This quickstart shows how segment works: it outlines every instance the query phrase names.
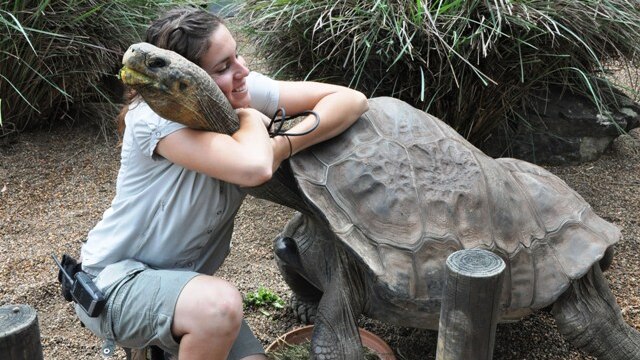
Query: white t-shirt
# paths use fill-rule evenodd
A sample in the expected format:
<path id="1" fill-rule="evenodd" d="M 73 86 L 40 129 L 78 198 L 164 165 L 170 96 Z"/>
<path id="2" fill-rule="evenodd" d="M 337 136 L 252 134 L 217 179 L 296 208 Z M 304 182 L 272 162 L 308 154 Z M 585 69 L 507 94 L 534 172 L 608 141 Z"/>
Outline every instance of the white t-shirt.
<path id="1" fill-rule="evenodd" d="M 105 266 L 129 259 L 141 262 L 153 268 L 191 270 L 212 275 L 220 266 L 229 252 L 234 218 L 244 196 L 237 186 L 179 166 L 156 154 L 155 149 L 159 140 L 185 126 L 158 116 L 143 100 L 131 105 L 125 119 L 126 126 L 121 153 L 121 165 L 117 179 L 115 197 L 99 223 L 89 232 L 87 242 L 82 246 L 81 255 L 84 271 L 96 276 Z M 277 108 L 279 94 L 277 82 L 263 75 L 253 72 L 247 77 L 247 85 L 252 99 L 251 106 L 270 117 Z"/>

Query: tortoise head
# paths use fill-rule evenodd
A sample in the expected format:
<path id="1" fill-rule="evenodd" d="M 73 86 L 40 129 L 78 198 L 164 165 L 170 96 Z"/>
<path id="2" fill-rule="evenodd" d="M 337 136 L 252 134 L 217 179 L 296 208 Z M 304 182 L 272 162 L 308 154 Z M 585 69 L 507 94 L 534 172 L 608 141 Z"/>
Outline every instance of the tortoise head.
<path id="1" fill-rule="evenodd" d="M 237 116 L 226 98 L 210 76 L 202 68 L 173 51 L 162 49 L 147 43 L 137 43 L 129 47 L 123 58 L 123 67 L 120 71 L 119 75 L 123 83 L 135 89 L 156 113 L 167 119 L 181 123 L 193 128 L 213 131 L 230 134 L 236 131 L 238 127 Z"/>

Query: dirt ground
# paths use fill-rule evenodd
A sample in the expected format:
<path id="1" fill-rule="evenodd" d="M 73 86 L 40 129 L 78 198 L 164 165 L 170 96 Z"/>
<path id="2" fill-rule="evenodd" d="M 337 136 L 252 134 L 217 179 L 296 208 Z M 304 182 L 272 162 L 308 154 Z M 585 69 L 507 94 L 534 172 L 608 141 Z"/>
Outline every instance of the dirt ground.
<path id="1" fill-rule="evenodd" d="M 101 341 L 81 327 L 70 306 L 59 294 L 55 267 L 49 255 L 66 253 L 77 254 L 87 233 L 99 219 L 113 197 L 119 156 L 115 138 L 106 140 L 93 129 L 61 128 L 45 132 L 21 134 L 16 141 L 0 146 L 0 306 L 11 304 L 29 304 L 37 310 L 45 359 L 100 359 Z M 610 151 L 597 161 L 576 166 L 548 167 L 562 178 L 588 201 L 599 215 L 622 228 L 624 240 L 617 245 L 617 256 L 606 276 L 628 322 L 640 330 L 640 295 L 638 290 L 640 241 L 640 156 L 623 156 Z M 264 286 L 288 300 L 291 293 L 283 282 L 275 265 L 270 243 L 292 214 L 289 209 L 249 197 L 242 207 L 237 218 L 232 251 L 219 275 L 235 283 L 244 295 Z M 500 325 L 496 334 L 495 359 L 590 359 L 563 341 L 548 313 L 540 312 L 516 323 Z M 399 359 L 414 360 L 435 358 L 437 334 L 431 331 L 390 326 L 362 318 L 361 325 L 377 334 L 389 343 Z M 251 308 L 245 313 L 249 323 L 265 346 L 282 333 L 299 325 L 288 309 L 270 310 L 268 315 Z M 115 359 L 124 359 L 124 353 L 120 348 L 115 355 Z"/>

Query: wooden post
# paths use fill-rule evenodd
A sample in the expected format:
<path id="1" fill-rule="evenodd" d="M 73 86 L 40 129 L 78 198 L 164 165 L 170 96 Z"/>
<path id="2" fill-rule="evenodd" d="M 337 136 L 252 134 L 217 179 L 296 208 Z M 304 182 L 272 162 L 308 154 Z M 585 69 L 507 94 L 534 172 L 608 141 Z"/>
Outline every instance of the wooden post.
<path id="1" fill-rule="evenodd" d="M 498 316 L 500 312 L 500 299 L 505 263 L 500 257 L 489 251 L 478 249 L 469 249 L 455 252 L 448 257 L 446 261 L 445 282 L 442 299 L 437 347 L 436 360 L 492 360 L 495 332 Z"/>
<path id="2" fill-rule="evenodd" d="M 36 310 L 27 305 L 8 305 L 0 307 L 0 359 L 7 360 L 43 360 L 43 356 Z"/>

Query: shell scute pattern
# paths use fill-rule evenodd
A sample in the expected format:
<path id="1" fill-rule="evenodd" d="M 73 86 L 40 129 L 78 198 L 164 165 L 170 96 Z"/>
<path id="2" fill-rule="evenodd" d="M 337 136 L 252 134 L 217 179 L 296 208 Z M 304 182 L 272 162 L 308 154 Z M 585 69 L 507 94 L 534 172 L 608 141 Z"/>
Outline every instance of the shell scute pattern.
<path id="1" fill-rule="evenodd" d="M 549 232 L 557 230 L 567 221 L 577 221 L 580 215 L 589 205 L 574 191 L 566 184 L 550 173 L 536 166 L 516 161 L 512 159 L 509 160 L 505 159 L 499 162 L 512 168 L 511 172 L 517 183 L 521 184 L 522 191 L 525 192 L 532 201 L 532 210 L 536 220 Z"/>
<path id="2" fill-rule="evenodd" d="M 388 139 L 392 139 L 401 143 L 408 147 L 416 143 L 423 144 L 437 141 L 444 138 L 449 138 L 449 134 L 443 129 L 433 125 L 430 115 L 415 108 L 408 106 L 397 106 L 397 100 L 392 98 L 382 97 L 370 102 L 370 109 L 374 109 L 364 115 L 375 127 L 380 136 Z"/>
<path id="3" fill-rule="evenodd" d="M 563 270 L 562 264 L 562 260 L 556 256 L 556 252 L 550 245 L 545 242 L 536 242 L 529 251 L 522 251 L 523 254 L 530 252 L 532 258 L 530 280 L 533 284 L 531 292 L 527 297 L 522 299 L 527 306 L 521 306 L 537 309 L 550 305 L 567 289 L 570 283 L 570 279 Z M 513 292 L 520 291 L 520 286 L 512 284 Z M 513 304 L 512 302 L 511 307 L 521 307 L 520 304 Z M 587 267 L 591 267 L 593 260 Z M 577 252 L 574 248 L 573 252 Z"/>
<path id="4" fill-rule="evenodd" d="M 452 234 L 459 239 L 467 238 L 472 234 L 474 238 L 492 239 L 490 229 L 485 225 L 489 220 L 489 214 L 482 209 L 487 205 L 483 195 L 486 187 L 480 168 L 471 151 L 460 147 L 457 142 L 445 138 L 436 142 L 430 142 L 423 144 L 415 144 L 410 149 L 416 185 L 422 209 L 424 222 L 429 225 L 426 230 L 430 239 L 441 239 Z M 467 244 L 473 247 L 481 244 L 474 240 L 474 244 Z"/>
<path id="5" fill-rule="evenodd" d="M 337 136 L 334 141 L 320 143 L 314 147 L 314 155 L 317 161 L 321 163 L 325 166 L 329 166 L 345 158 L 350 157 L 352 153 L 363 146 L 372 142 L 379 141 L 380 135 L 371 122 L 365 121 L 358 121 L 349 129 L 347 133 L 343 133 Z M 306 173 L 300 173 L 304 176 Z"/>
<path id="6" fill-rule="evenodd" d="M 510 292 L 506 298 L 504 293 L 501 300 L 508 306 L 513 306 L 517 304 L 516 308 L 526 308 L 530 306 L 535 288 L 535 283 L 531 280 L 535 275 L 534 263 L 535 261 L 533 251 L 518 251 L 509 261 L 505 273 L 504 283 L 509 285 L 519 290 Z"/>
<path id="7" fill-rule="evenodd" d="M 411 269 L 413 278 L 416 279 L 412 292 L 413 298 L 422 300 L 439 298 L 444 286 L 445 264 L 442 260 L 452 253 L 463 248 L 462 244 L 451 236 L 436 240 L 426 238 L 421 242 L 421 246 L 415 250 L 413 265 Z M 430 279 L 430 281 L 424 281 L 424 279 Z"/>
<path id="8" fill-rule="evenodd" d="M 363 145 L 353 152 L 351 156 L 331 166 L 326 186 L 335 202 L 346 213 L 350 214 L 349 222 L 364 233 L 367 238 L 376 243 L 383 243 L 411 250 L 420 239 L 423 231 L 419 205 L 405 148 L 382 139 L 380 141 Z"/>
<path id="9" fill-rule="evenodd" d="M 522 316 L 516 310 L 546 306 L 565 290 L 571 280 L 581 276 L 621 237 L 618 229 L 595 215 L 587 203 L 561 180 L 538 166 L 513 159 L 492 159 L 478 150 L 441 121 L 402 102 L 389 98 L 370 99 L 370 111 L 351 128 L 338 137 L 293 158 L 291 164 L 300 187 L 307 197 L 324 215 L 339 240 L 376 275 L 377 286 L 393 291 L 397 301 L 422 299 L 440 301 L 445 258 L 454 251 L 464 248 L 486 248 L 500 255 L 507 264 L 502 302 L 515 317 Z"/>

